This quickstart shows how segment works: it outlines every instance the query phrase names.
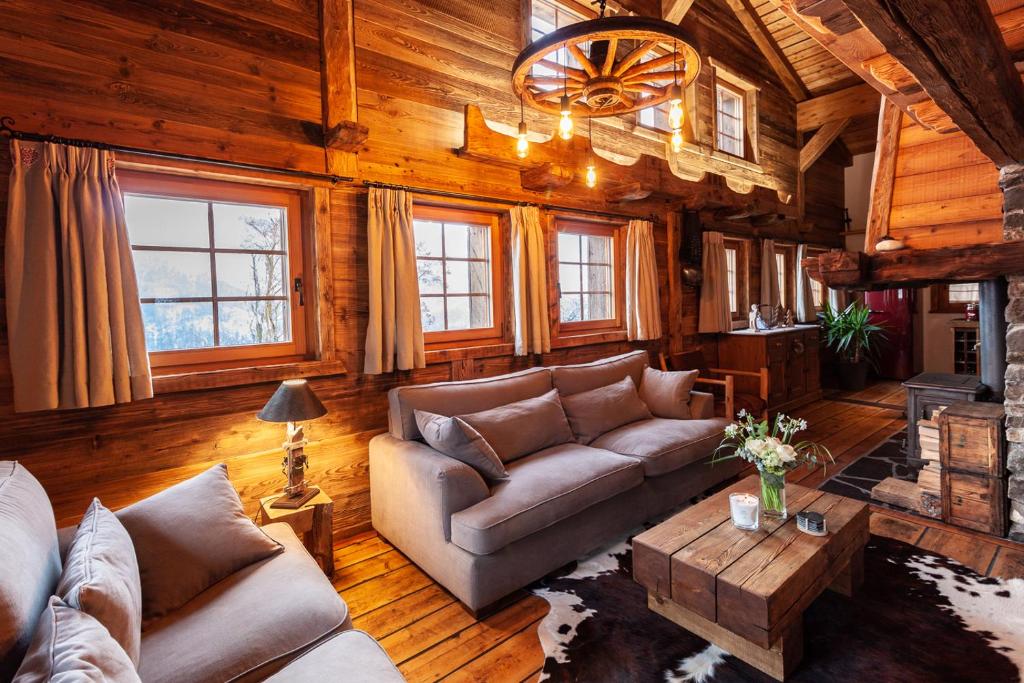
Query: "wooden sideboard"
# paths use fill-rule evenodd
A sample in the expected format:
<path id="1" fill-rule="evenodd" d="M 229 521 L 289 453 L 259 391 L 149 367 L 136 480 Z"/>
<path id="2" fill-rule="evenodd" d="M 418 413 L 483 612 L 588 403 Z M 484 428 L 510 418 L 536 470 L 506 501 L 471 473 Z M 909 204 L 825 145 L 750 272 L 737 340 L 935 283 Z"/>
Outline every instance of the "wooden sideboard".
<path id="1" fill-rule="evenodd" d="M 771 412 L 784 411 L 816 400 L 822 396 L 820 377 L 820 328 L 816 325 L 801 325 L 791 328 L 784 328 L 760 332 L 744 330 L 722 335 L 718 343 L 719 366 L 757 372 L 764 366 L 769 369 L 769 385 L 768 408 Z M 752 378 L 736 377 L 737 392 L 757 393 L 756 380 Z"/>

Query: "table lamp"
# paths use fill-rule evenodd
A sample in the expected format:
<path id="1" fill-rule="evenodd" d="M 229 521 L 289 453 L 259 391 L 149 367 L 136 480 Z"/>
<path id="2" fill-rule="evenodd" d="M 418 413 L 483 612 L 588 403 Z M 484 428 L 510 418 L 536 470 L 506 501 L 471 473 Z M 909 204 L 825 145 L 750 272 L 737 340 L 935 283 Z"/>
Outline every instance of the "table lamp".
<path id="1" fill-rule="evenodd" d="M 283 447 L 286 453 L 283 463 L 283 473 L 288 477 L 283 495 L 272 503 L 272 508 L 297 509 L 318 494 L 319 489 L 308 485 L 304 477 L 307 466 L 307 459 L 303 452 L 304 447 L 307 443 L 302 426 L 295 423 L 317 418 L 326 414 L 326 409 L 304 379 L 285 380 L 277 389 L 257 416 L 260 421 L 279 423 L 287 423 L 287 435 Z"/>

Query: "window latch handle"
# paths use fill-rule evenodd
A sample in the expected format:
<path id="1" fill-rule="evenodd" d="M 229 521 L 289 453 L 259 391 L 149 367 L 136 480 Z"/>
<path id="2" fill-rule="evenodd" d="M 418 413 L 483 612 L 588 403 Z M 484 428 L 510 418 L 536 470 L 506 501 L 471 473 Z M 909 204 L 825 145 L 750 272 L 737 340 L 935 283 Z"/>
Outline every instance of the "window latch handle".
<path id="1" fill-rule="evenodd" d="M 294 280 L 294 291 L 298 293 L 299 297 L 298 306 L 304 306 L 304 293 L 303 282 L 301 277 L 295 277 Z"/>

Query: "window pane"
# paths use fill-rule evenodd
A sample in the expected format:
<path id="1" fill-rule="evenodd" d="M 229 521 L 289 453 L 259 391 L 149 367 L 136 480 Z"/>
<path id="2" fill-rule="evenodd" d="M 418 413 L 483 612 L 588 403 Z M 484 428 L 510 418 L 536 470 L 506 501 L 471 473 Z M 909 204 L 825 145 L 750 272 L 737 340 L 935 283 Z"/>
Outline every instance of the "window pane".
<path id="1" fill-rule="evenodd" d="M 198 201 L 124 194 L 125 215 L 130 239 L 132 245 L 207 248 L 209 244 L 208 207 L 206 201 Z"/>
<path id="2" fill-rule="evenodd" d="M 583 257 L 585 262 L 608 264 L 611 260 L 611 245 L 612 241 L 610 237 L 583 236 Z"/>
<path id="3" fill-rule="evenodd" d="M 479 325 L 471 325 L 470 306 L 469 297 L 463 296 L 456 296 L 454 297 L 446 297 L 447 313 L 448 316 L 447 329 L 452 330 L 461 330 L 481 326 Z"/>
<path id="4" fill-rule="evenodd" d="M 149 351 L 156 351 L 207 348 L 214 346 L 212 303 L 153 303 L 141 305 L 145 332 L 146 343 Z"/>
<path id="5" fill-rule="evenodd" d="M 562 322 L 578 322 L 583 320 L 582 315 L 582 297 L 577 294 L 572 294 L 566 295 L 564 293 L 560 300 L 560 318 Z"/>
<path id="6" fill-rule="evenodd" d="M 419 290 L 421 294 L 439 294 L 443 293 L 442 261 L 427 261 L 419 260 L 417 264 Z"/>
<path id="7" fill-rule="evenodd" d="M 222 249 L 252 249 L 284 251 L 285 240 L 286 212 L 283 208 L 232 204 L 222 204 L 214 203 L 213 208 L 215 235 L 215 247 Z"/>
<path id="8" fill-rule="evenodd" d="M 255 296 L 284 296 L 286 292 L 284 285 L 285 279 L 285 261 L 281 255 L 267 254 L 250 254 L 218 253 L 216 256 L 218 297 Z"/>
<path id="9" fill-rule="evenodd" d="M 948 296 L 949 303 L 977 303 L 979 300 L 979 285 L 976 283 L 960 283 L 949 285 Z"/>
<path id="10" fill-rule="evenodd" d="M 727 271 L 727 281 L 730 310 L 734 313 L 738 313 L 737 291 L 738 287 L 737 272 L 737 253 L 735 249 L 726 249 Z"/>
<path id="11" fill-rule="evenodd" d="M 138 283 L 140 298 L 177 298 L 210 297 L 212 293 L 210 262 L 209 253 L 151 251 L 147 250 L 134 250 L 133 255 Z"/>
<path id="12" fill-rule="evenodd" d="M 414 231 L 416 255 L 421 256 L 442 257 L 442 225 L 438 222 L 416 220 L 414 223 Z"/>
<path id="13" fill-rule="evenodd" d="M 469 226 L 464 224 L 459 224 L 445 223 L 444 228 L 445 256 L 449 258 L 467 258 L 469 255 L 469 249 L 468 245 L 469 237 Z"/>
<path id="14" fill-rule="evenodd" d="M 445 262 L 445 267 L 447 278 L 446 289 L 445 294 L 462 294 L 469 293 L 469 264 L 465 261 L 455 261 L 449 260 Z"/>
<path id="15" fill-rule="evenodd" d="M 227 346 L 280 343 L 289 341 L 291 336 L 288 328 L 285 301 L 220 302 L 218 306 L 220 337 L 220 345 Z"/>
<path id="16" fill-rule="evenodd" d="M 607 294 L 586 294 L 583 299 L 583 318 L 586 320 L 605 320 L 613 318 L 612 303 L 611 296 Z"/>
<path id="17" fill-rule="evenodd" d="M 611 266 L 588 266 L 583 266 L 584 289 L 588 291 L 605 292 L 610 292 L 612 288 L 611 277 Z"/>
<path id="18" fill-rule="evenodd" d="M 445 329 L 444 310 L 444 299 L 441 297 L 425 297 L 421 299 L 421 313 L 422 327 L 424 332 L 441 331 Z"/>
<path id="19" fill-rule="evenodd" d="M 475 261 L 468 263 L 469 273 L 469 292 L 473 294 L 484 294 L 489 295 L 491 287 L 491 276 L 489 262 L 484 262 Z"/>
<path id="20" fill-rule="evenodd" d="M 565 264 L 560 264 L 559 269 L 559 276 L 560 286 L 563 292 L 577 292 L 581 291 L 581 267 L 577 265 Z"/>
<path id="21" fill-rule="evenodd" d="M 563 232 L 558 234 L 558 257 L 560 261 L 580 262 L 580 236 L 578 235 Z"/>
<path id="22" fill-rule="evenodd" d="M 777 272 L 780 296 L 780 302 L 784 307 L 786 304 L 786 283 L 787 279 L 786 266 L 786 259 L 784 254 L 776 254 Z"/>

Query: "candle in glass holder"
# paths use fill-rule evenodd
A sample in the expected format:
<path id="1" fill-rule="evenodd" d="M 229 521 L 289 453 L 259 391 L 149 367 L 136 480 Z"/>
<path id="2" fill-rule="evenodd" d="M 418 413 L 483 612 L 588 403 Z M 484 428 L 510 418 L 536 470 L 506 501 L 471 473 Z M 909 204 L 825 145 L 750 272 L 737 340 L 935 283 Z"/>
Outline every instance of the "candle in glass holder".
<path id="1" fill-rule="evenodd" d="M 740 493 L 734 493 L 730 495 L 730 510 L 733 523 L 738 528 L 746 530 L 757 530 L 759 527 L 759 501 L 758 497 L 750 494 Z"/>

